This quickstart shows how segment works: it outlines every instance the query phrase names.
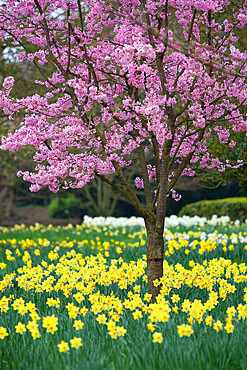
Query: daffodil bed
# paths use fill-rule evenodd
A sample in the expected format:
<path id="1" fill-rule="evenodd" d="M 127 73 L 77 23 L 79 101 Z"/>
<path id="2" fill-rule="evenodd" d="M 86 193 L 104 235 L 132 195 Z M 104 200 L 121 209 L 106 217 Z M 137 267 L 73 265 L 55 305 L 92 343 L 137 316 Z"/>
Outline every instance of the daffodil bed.
<path id="1" fill-rule="evenodd" d="M 12 228 L 0 228 L 0 369 L 180 369 L 247 369 L 247 267 L 246 263 L 247 245 L 247 224 L 224 222 L 217 220 L 214 222 L 194 222 L 172 225 L 165 232 L 165 258 L 161 292 L 155 303 L 151 303 L 147 288 L 145 245 L 146 239 L 145 229 L 138 223 L 116 225 L 95 223 L 61 227 L 44 226 L 39 224 L 29 227 L 18 225 Z"/>

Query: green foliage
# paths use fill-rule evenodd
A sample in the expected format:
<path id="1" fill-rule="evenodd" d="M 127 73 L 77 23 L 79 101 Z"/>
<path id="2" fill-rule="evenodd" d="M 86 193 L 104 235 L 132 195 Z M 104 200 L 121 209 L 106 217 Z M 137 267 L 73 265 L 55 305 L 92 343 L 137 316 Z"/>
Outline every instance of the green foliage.
<path id="1" fill-rule="evenodd" d="M 61 218 L 69 218 L 79 216 L 79 217 L 83 217 L 83 206 L 81 201 L 77 198 L 72 195 L 71 196 L 64 198 L 57 198 L 53 199 L 49 205 L 47 213 L 50 217 Z"/>
<path id="2" fill-rule="evenodd" d="M 206 200 L 193 203 L 187 205 L 183 207 L 179 213 L 179 216 L 187 215 L 189 216 L 193 216 L 197 215 L 201 217 L 205 217 L 210 218 L 214 215 L 221 216 L 229 215 L 232 221 L 238 219 L 242 221 L 247 218 L 247 197 L 240 197 L 236 198 L 229 198 L 217 200 Z"/>

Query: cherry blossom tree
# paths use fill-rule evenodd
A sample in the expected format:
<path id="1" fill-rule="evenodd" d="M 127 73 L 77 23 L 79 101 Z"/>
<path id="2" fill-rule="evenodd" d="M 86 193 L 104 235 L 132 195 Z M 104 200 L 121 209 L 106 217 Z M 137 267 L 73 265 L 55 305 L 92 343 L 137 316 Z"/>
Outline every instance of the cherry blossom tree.
<path id="1" fill-rule="evenodd" d="M 244 28 L 247 22 L 246 1 L 237 2 L 223 0 L 98 0 L 88 0 L 82 3 L 78 0 L 5 0 L 0 9 L 0 39 L 9 41 L 17 52 L 20 61 L 27 60 L 35 64 L 42 76 L 36 83 L 46 87 L 46 93 L 41 96 L 37 94 L 20 99 L 11 96 L 14 79 L 10 76 L 4 80 L 0 97 L 0 106 L 11 120 L 21 111 L 25 112 L 25 117 L 17 130 L 2 139 L 1 148 L 14 152 L 24 146 L 33 145 L 37 151 L 33 158 L 37 164 L 34 172 L 19 171 L 18 176 L 31 183 L 30 191 L 37 191 L 47 185 L 53 193 L 61 188 L 81 188 L 96 177 L 110 185 L 131 201 L 144 219 L 147 232 L 147 271 L 149 292 L 155 297 L 159 292 L 159 286 L 155 281 L 163 275 L 164 231 L 167 197 L 171 196 L 179 201 L 179 195 L 173 189 L 180 176 L 194 176 L 196 168 L 216 169 L 221 172 L 228 168 L 242 166 L 241 157 L 235 163 L 226 158 L 222 161 L 208 151 L 207 143 L 212 134 L 217 134 L 221 144 L 234 148 L 238 143 L 230 137 L 247 132 L 246 118 L 241 112 L 241 107 L 247 104 L 246 73 L 247 69 L 246 52 L 238 49 L 236 31 Z M 142 176 L 134 180 L 128 177 L 125 168 L 138 161 Z M 121 181 L 121 186 L 107 177 L 114 172 Z M 138 196 L 138 188 L 144 188 L 145 202 L 141 202 Z M 226 15 L 231 9 L 231 21 Z"/>

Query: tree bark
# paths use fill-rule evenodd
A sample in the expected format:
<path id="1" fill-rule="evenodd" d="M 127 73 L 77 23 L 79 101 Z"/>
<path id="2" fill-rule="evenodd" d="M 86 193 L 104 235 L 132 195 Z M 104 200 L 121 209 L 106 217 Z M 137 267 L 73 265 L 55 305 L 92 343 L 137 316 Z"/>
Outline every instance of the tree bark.
<path id="1" fill-rule="evenodd" d="M 9 189 L 9 196 L 6 207 L 6 212 L 5 214 L 6 218 L 9 218 L 13 216 L 14 212 L 13 207 L 14 207 L 15 197 L 15 188 L 12 186 L 10 186 Z"/>
<path id="2" fill-rule="evenodd" d="M 159 232 L 156 228 L 154 222 L 146 221 L 145 219 L 145 223 L 147 232 L 147 243 L 146 247 L 147 253 L 146 251 L 147 259 L 147 267 L 148 287 L 148 291 L 152 296 L 152 301 L 154 301 L 160 291 L 160 283 L 157 287 L 153 283 L 156 279 L 160 279 L 163 275 L 163 267 L 164 245 L 164 240 L 163 233 Z"/>

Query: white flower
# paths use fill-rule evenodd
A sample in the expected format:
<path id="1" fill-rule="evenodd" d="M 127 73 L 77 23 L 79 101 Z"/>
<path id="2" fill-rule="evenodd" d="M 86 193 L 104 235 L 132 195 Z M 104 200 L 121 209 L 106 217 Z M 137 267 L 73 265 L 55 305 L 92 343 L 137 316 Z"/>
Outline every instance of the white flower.
<path id="1" fill-rule="evenodd" d="M 228 224 L 230 221 L 230 216 L 223 216 L 219 217 L 215 215 L 212 216 L 211 220 L 207 220 L 207 217 L 192 216 L 194 217 L 186 216 L 179 217 L 175 215 L 171 215 L 170 217 L 166 217 L 165 222 L 165 226 L 167 230 L 172 227 L 183 226 L 187 227 L 198 226 L 202 227 L 206 224 L 210 225 L 215 226 L 220 223 L 224 225 Z M 135 217 L 133 216 L 129 218 L 125 217 L 118 217 L 120 218 L 113 217 L 95 217 L 93 218 L 88 216 L 84 216 L 84 223 L 88 226 L 97 226 L 102 225 L 116 227 L 138 226 L 143 227 L 145 226 L 143 218 L 139 217 Z M 201 239 L 204 239 L 206 236 L 201 232 Z"/>

